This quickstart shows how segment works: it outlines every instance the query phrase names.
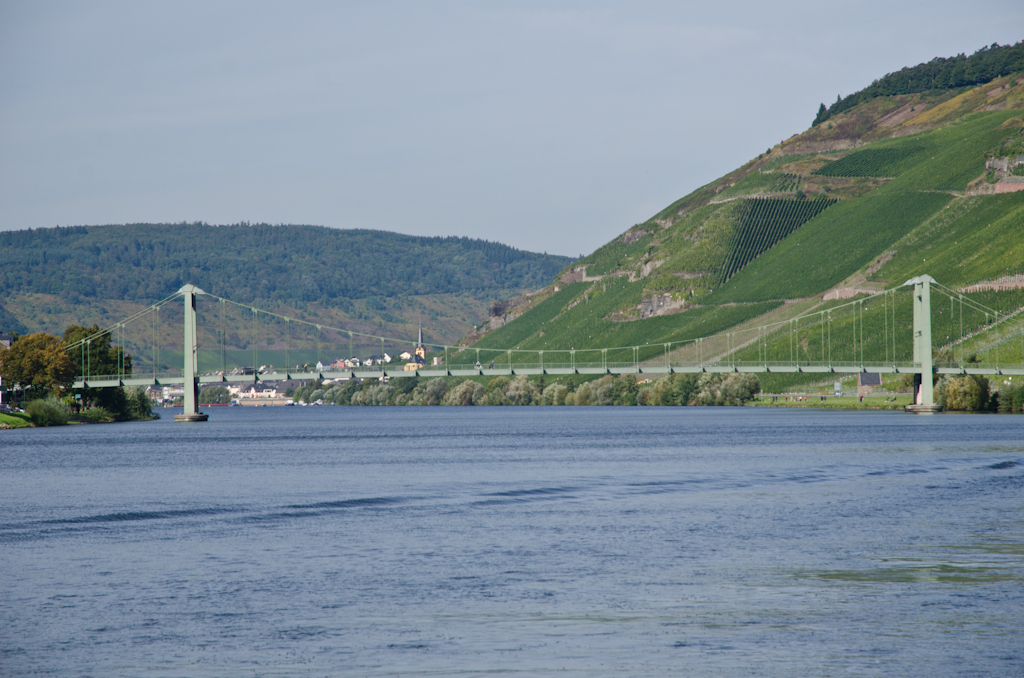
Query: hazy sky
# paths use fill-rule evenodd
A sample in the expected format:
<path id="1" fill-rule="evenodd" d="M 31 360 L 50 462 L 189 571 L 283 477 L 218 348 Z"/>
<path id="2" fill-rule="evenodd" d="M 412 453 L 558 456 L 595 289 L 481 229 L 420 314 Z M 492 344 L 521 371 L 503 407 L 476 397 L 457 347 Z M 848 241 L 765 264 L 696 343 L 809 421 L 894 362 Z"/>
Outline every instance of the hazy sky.
<path id="1" fill-rule="evenodd" d="M 828 103 L 906 65 L 1024 38 L 1024 4 L 1020 0 L 963 2 L 615 2 L 24 2 L 5 0 L 0 5 L 0 229 L 131 222 L 295 223 L 488 238 L 532 250 L 574 255 L 589 252 L 673 201 L 809 126 L 821 101 Z"/>

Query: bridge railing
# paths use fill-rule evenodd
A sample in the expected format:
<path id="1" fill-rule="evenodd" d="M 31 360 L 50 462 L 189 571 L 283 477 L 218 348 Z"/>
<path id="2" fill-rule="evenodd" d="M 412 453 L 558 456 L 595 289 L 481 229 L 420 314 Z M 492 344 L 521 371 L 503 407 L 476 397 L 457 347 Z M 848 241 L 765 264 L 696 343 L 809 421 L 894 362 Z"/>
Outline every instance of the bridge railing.
<path id="1" fill-rule="evenodd" d="M 531 369 L 601 369 L 605 368 L 618 370 L 636 368 L 642 370 L 652 368 L 670 368 L 727 367 L 747 368 L 768 367 L 834 367 L 847 369 L 861 367 L 884 367 L 907 371 L 920 368 L 919 364 L 906 361 L 893 362 L 871 361 L 833 361 L 829 362 L 813 361 L 744 361 L 723 359 L 715 361 L 658 360 L 617 362 L 514 362 L 510 365 L 513 371 Z M 450 370 L 468 370 L 476 369 L 475 363 L 447 364 Z M 508 370 L 510 366 L 508 362 L 496 363 L 492 369 L 488 364 L 481 365 L 481 369 Z M 438 366 L 425 366 L 423 370 L 444 369 L 445 365 Z"/>
<path id="2" fill-rule="evenodd" d="M 610 371 L 619 372 L 675 369 L 682 370 L 735 368 L 741 370 L 766 369 L 834 368 L 849 372 L 864 368 L 868 371 L 892 371 L 905 372 L 920 370 L 920 365 L 912 362 L 885 363 L 869 361 L 860 362 L 852 361 L 734 361 L 726 359 L 715 361 L 689 361 L 681 360 L 636 362 L 632 361 L 520 362 L 491 364 L 457 363 L 419 366 L 416 371 L 432 373 L 450 371 L 457 372 L 478 371 L 488 375 L 524 371 L 538 372 L 543 371 Z M 404 365 L 367 366 L 336 368 L 325 367 L 322 371 L 298 369 L 293 370 L 277 369 L 260 373 L 237 374 L 219 372 L 207 372 L 199 375 L 201 381 L 207 383 L 217 382 L 274 381 L 289 379 L 316 379 L 322 374 L 355 374 L 364 375 L 384 372 L 390 376 L 404 371 Z M 75 382 L 106 383 L 130 380 L 137 383 L 143 381 L 158 384 L 163 381 L 181 380 L 183 375 L 177 371 L 166 372 L 77 376 Z M 990 368 L 994 372 L 999 365 L 984 363 L 973 363 L 962 366 L 973 370 Z M 960 369 L 961 365 L 937 365 Z M 1004 363 L 1001 367 L 1014 367 Z"/>
<path id="3" fill-rule="evenodd" d="M 905 361 L 894 362 L 856 361 L 733 361 L 727 359 L 716 361 L 651 361 L 638 363 L 630 361 L 542 362 L 523 362 L 484 364 L 477 367 L 476 363 L 455 363 L 419 366 L 415 372 L 405 372 L 403 365 L 346 367 L 342 369 L 326 368 L 322 371 L 282 370 L 244 374 L 209 372 L 198 376 L 202 383 L 298 380 L 312 380 L 328 375 L 355 375 L 361 378 L 373 378 L 374 374 L 414 376 L 416 372 L 434 376 L 446 373 L 494 375 L 549 372 L 562 374 L 576 372 L 588 374 L 613 373 L 647 373 L 721 371 L 755 372 L 794 371 L 832 372 L 848 374 L 862 372 L 905 373 L 920 372 L 921 364 Z M 183 376 L 180 371 L 148 373 L 76 376 L 75 384 L 111 386 L 124 382 L 155 385 L 181 383 Z M 1024 365 L 1013 363 L 974 363 L 942 362 L 934 365 L 937 374 L 1017 374 L 1024 371 Z"/>
<path id="4" fill-rule="evenodd" d="M 149 379 L 159 381 L 165 379 L 182 379 L 183 375 L 181 371 L 175 372 L 161 372 L 157 373 L 149 372 L 139 372 L 131 374 L 117 374 L 105 375 L 99 374 L 79 375 L 74 378 L 76 382 L 86 381 L 87 382 L 105 382 L 123 380 L 130 380 Z"/>

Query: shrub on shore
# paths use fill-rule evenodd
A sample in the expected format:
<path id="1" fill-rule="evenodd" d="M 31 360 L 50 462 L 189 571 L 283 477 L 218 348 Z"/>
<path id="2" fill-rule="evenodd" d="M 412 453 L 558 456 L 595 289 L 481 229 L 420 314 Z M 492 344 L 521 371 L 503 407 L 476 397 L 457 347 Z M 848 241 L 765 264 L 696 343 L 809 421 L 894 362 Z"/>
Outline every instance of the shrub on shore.
<path id="1" fill-rule="evenodd" d="M 95 423 L 106 423 L 115 421 L 115 419 L 109 411 L 102 407 L 96 406 L 83 411 L 79 416 Z"/>
<path id="2" fill-rule="evenodd" d="M 147 394 L 144 385 L 125 388 L 125 401 L 124 418 L 131 420 L 149 420 L 155 418 L 152 412 L 152 402 Z"/>
<path id="3" fill-rule="evenodd" d="M 524 375 L 495 377 L 485 384 L 472 379 L 438 377 L 424 381 L 414 378 L 393 379 L 383 384 L 376 380 L 352 381 L 331 385 L 313 382 L 294 391 L 293 396 L 297 402 L 368 406 L 401 405 L 449 406 L 562 405 L 652 405 L 669 406 L 692 405 L 741 405 L 751 400 L 760 389 L 760 383 L 756 375 L 736 374 L 675 374 L 650 382 L 639 383 L 637 375 L 628 374 L 618 376 L 606 375 L 595 379 L 578 376 L 570 377 L 563 382 L 545 384 L 543 379 L 531 379 Z"/>
<path id="4" fill-rule="evenodd" d="M 986 377 L 978 375 L 961 375 L 952 377 L 947 375 L 939 379 L 934 388 L 935 402 L 947 411 L 958 411 L 973 412 L 989 410 L 991 405 L 995 402 L 990 396 L 989 383 Z"/>
<path id="5" fill-rule="evenodd" d="M 998 405 L 998 411 L 1006 413 L 1024 413 L 1024 381 L 1015 384 L 1003 385 L 997 393 Z"/>
<path id="6" fill-rule="evenodd" d="M 68 405 L 58 398 L 52 396 L 45 399 L 34 400 L 28 403 L 26 412 L 35 426 L 61 426 L 67 424 L 71 413 Z"/>

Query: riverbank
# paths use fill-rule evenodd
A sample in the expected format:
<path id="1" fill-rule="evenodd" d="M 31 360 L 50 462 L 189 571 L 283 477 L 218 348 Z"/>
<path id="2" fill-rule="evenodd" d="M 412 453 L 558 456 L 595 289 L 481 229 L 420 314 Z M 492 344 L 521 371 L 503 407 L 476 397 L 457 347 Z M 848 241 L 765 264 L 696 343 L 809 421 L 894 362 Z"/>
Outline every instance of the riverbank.
<path id="1" fill-rule="evenodd" d="M 761 395 L 747 403 L 747 406 L 758 407 L 810 408 L 821 409 L 844 410 L 903 410 L 905 406 L 913 403 L 913 397 L 908 395 L 894 396 L 863 396 L 855 396 L 787 395 Z"/>
<path id="2" fill-rule="evenodd" d="M 0 413 L 0 430 L 34 427 L 41 427 L 34 423 L 29 415 L 24 413 Z M 114 418 L 99 419 L 86 417 L 78 414 L 70 414 L 66 422 L 45 424 L 44 426 L 66 426 L 120 423 Z M 149 417 L 136 418 L 127 421 L 149 421 L 159 419 L 161 415 L 154 413 Z"/>

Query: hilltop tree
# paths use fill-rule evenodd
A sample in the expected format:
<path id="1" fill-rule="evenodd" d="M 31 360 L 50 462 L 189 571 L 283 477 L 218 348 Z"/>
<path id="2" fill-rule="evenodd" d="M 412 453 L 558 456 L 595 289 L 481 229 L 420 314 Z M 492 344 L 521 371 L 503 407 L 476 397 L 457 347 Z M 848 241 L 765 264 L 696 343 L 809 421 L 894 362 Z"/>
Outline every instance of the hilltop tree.
<path id="1" fill-rule="evenodd" d="M 20 384 L 24 388 L 31 388 L 38 391 L 38 395 L 49 393 L 60 394 L 70 387 L 75 377 L 75 366 L 65 349 L 67 345 L 60 338 L 46 333 L 37 333 L 21 337 L 8 349 L 0 352 L 0 374 L 10 382 Z"/>
<path id="2" fill-rule="evenodd" d="M 850 109 L 862 102 L 876 97 L 925 92 L 933 90 L 953 89 L 982 84 L 997 78 L 1024 70 L 1024 40 L 1013 45 L 1000 45 L 996 43 L 978 50 L 969 57 L 962 54 L 947 58 L 937 57 L 926 63 L 904 68 L 875 81 L 869 86 L 844 98 L 840 96 L 835 103 L 827 109 L 820 108 L 812 125 L 818 124 L 837 114 Z"/>

